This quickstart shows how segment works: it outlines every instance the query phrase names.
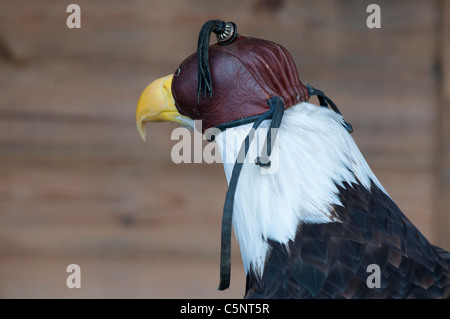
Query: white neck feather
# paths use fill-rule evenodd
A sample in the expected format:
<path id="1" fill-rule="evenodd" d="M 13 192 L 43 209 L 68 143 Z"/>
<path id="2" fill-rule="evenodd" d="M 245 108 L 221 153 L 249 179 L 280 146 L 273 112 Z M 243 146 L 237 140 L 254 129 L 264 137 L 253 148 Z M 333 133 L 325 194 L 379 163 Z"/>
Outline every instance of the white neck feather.
<path id="1" fill-rule="evenodd" d="M 286 244 L 290 241 L 294 240 L 299 223 L 315 223 L 340 222 L 331 216 L 331 205 L 342 205 L 339 199 L 337 185 L 344 187 L 343 182 L 354 183 L 358 182 L 369 189 L 372 181 L 385 192 L 360 152 L 351 136 L 343 126 L 343 117 L 331 110 L 304 102 L 285 110 L 271 159 L 272 163 L 271 172 L 254 164 L 254 160 L 264 142 L 269 121 L 262 123 L 259 129 L 265 133 L 256 136 L 252 143 L 240 176 L 236 192 L 233 216 L 233 225 L 240 248 L 246 274 L 251 268 L 262 277 L 268 247 L 267 239 Z M 252 124 L 248 124 L 226 130 L 215 137 L 223 160 L 226 177 L 229 183 L 236 156 L 241 145 L 251 128 Z"/>

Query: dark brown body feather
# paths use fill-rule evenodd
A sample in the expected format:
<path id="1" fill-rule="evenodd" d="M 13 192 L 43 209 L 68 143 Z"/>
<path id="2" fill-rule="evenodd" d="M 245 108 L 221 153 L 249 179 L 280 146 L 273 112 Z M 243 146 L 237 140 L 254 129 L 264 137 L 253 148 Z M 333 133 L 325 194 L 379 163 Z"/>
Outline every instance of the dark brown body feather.
<path id="1" fill-rule="evenodd" d="M 341 222 L 318 224 L 299 224 L 295 240 L 290 242 L 287 247 L 276 242 L 269 241 L 271 248 L 265 264 L 262 279 L 251 270 L 247 275 L 245 298 L 450 298 L 450 253 L 431 244 L 406 217 L 392 200 L 373 183 L 370 191 L 362 186 L 344 184 L 345 188 L 338 187 L 342 206 L 334 206 L 334 213 Z M 369 264 L 378 264 L 381 271 L 381 288 L 369 288 L 365 282 L 371 273 L 366 271 Z"/>

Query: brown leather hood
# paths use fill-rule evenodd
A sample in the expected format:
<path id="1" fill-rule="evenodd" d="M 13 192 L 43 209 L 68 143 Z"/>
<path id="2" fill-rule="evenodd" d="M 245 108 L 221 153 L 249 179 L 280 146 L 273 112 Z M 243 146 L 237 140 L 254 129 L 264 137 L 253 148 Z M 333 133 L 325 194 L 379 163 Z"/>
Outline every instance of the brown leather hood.
<path id="1" fill-rule="evenodd" d="M 179 113 L 195 120 L 202 120 L 202 130 L 261 114 L 269 110 L 267 100 L 275 96 L 282 96 L 286 108 L 307 100 L 309 96 L 307 90 L 300 80 L 296 66 L 289 52 L 283 47 L 273 42 L 265 40 L 243 36 L 237 36 L 233 42 L 226 45 L 216 44 L 209 46 L 209 63 L 211 71 L 213 96 L 197 95 L 198 79 L 198 57 L 196 52 L 183 61 L 175 73 L 172 82 L 172 94 Z"/>

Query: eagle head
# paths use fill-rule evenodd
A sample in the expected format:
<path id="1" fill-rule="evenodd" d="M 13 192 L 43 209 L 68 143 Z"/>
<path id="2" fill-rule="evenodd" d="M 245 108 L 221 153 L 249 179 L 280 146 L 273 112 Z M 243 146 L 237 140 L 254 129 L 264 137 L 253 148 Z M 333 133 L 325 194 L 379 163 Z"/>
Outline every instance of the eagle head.
<path id="1" fill-rule="evenodd" d="M 287 50 L 281 46 L 270 41 L 238 35 L 234 26 L 234 36 L 232 41 L 225 44 L 221 41 L 208 47 L 209 35 L 203 41 L 204 36 L 199 39 L 199 50 L 183 61 L 173 74 L 154 81 L 143 91 L 138 103 L 136 117 L 139 132 L 145 137 L 145 121 L 172 121 L 191 126 L 191 120 L 201 120 L 203 132 L 212 127 L 224 128 L 250 121 L 269 110 L 268 100 L 276 96 L 282 97 L 285 109 L 307 100 L 309 96 L 306 88 L 300 81 L 295 63 Z"/>

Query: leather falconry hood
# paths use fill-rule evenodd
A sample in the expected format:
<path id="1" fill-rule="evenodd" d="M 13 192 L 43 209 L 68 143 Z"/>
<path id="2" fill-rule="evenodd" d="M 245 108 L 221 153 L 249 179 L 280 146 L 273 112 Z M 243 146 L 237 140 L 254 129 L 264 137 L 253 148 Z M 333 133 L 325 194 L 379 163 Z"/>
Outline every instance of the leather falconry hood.
<path id="1" fill-rule="evenodd" d="M 210 32 L 203 36 L 201 31 L 199 41 L 199 51 L 193 54 L 183 61 L 174 74 L 172 85 L 172 92 L 178 112 L 195 120 L 202 120 L 202 127 L 204 131 L 212 127 L 222 128 L 254 121 L 255 117 L 269 110 L 268 100 L 276 96 L 282 97 L 286 109 L 301 102 L 306 101 L 309 97 L 308 90 L 300 80 L 296 66 L 289 52 L 282 46 L 270 41 L 238 35 L 234 24 L 212 19 L 204 25 L 203 30 L 212 24 L 218 26 L 218 43 L 209 46 Z M 202 62 L 210 71 L 210 82 L 206 84 L 206 89 L 199 86 L 203 76 L 201 66 Z M 227 31 L 226 25 L 234 26 L 230 32 L 234 32 L 233 38 L 227 42 L 221 41 L 220 35 Z M 202 50 L 206 45 L 206 62 Z"/>

